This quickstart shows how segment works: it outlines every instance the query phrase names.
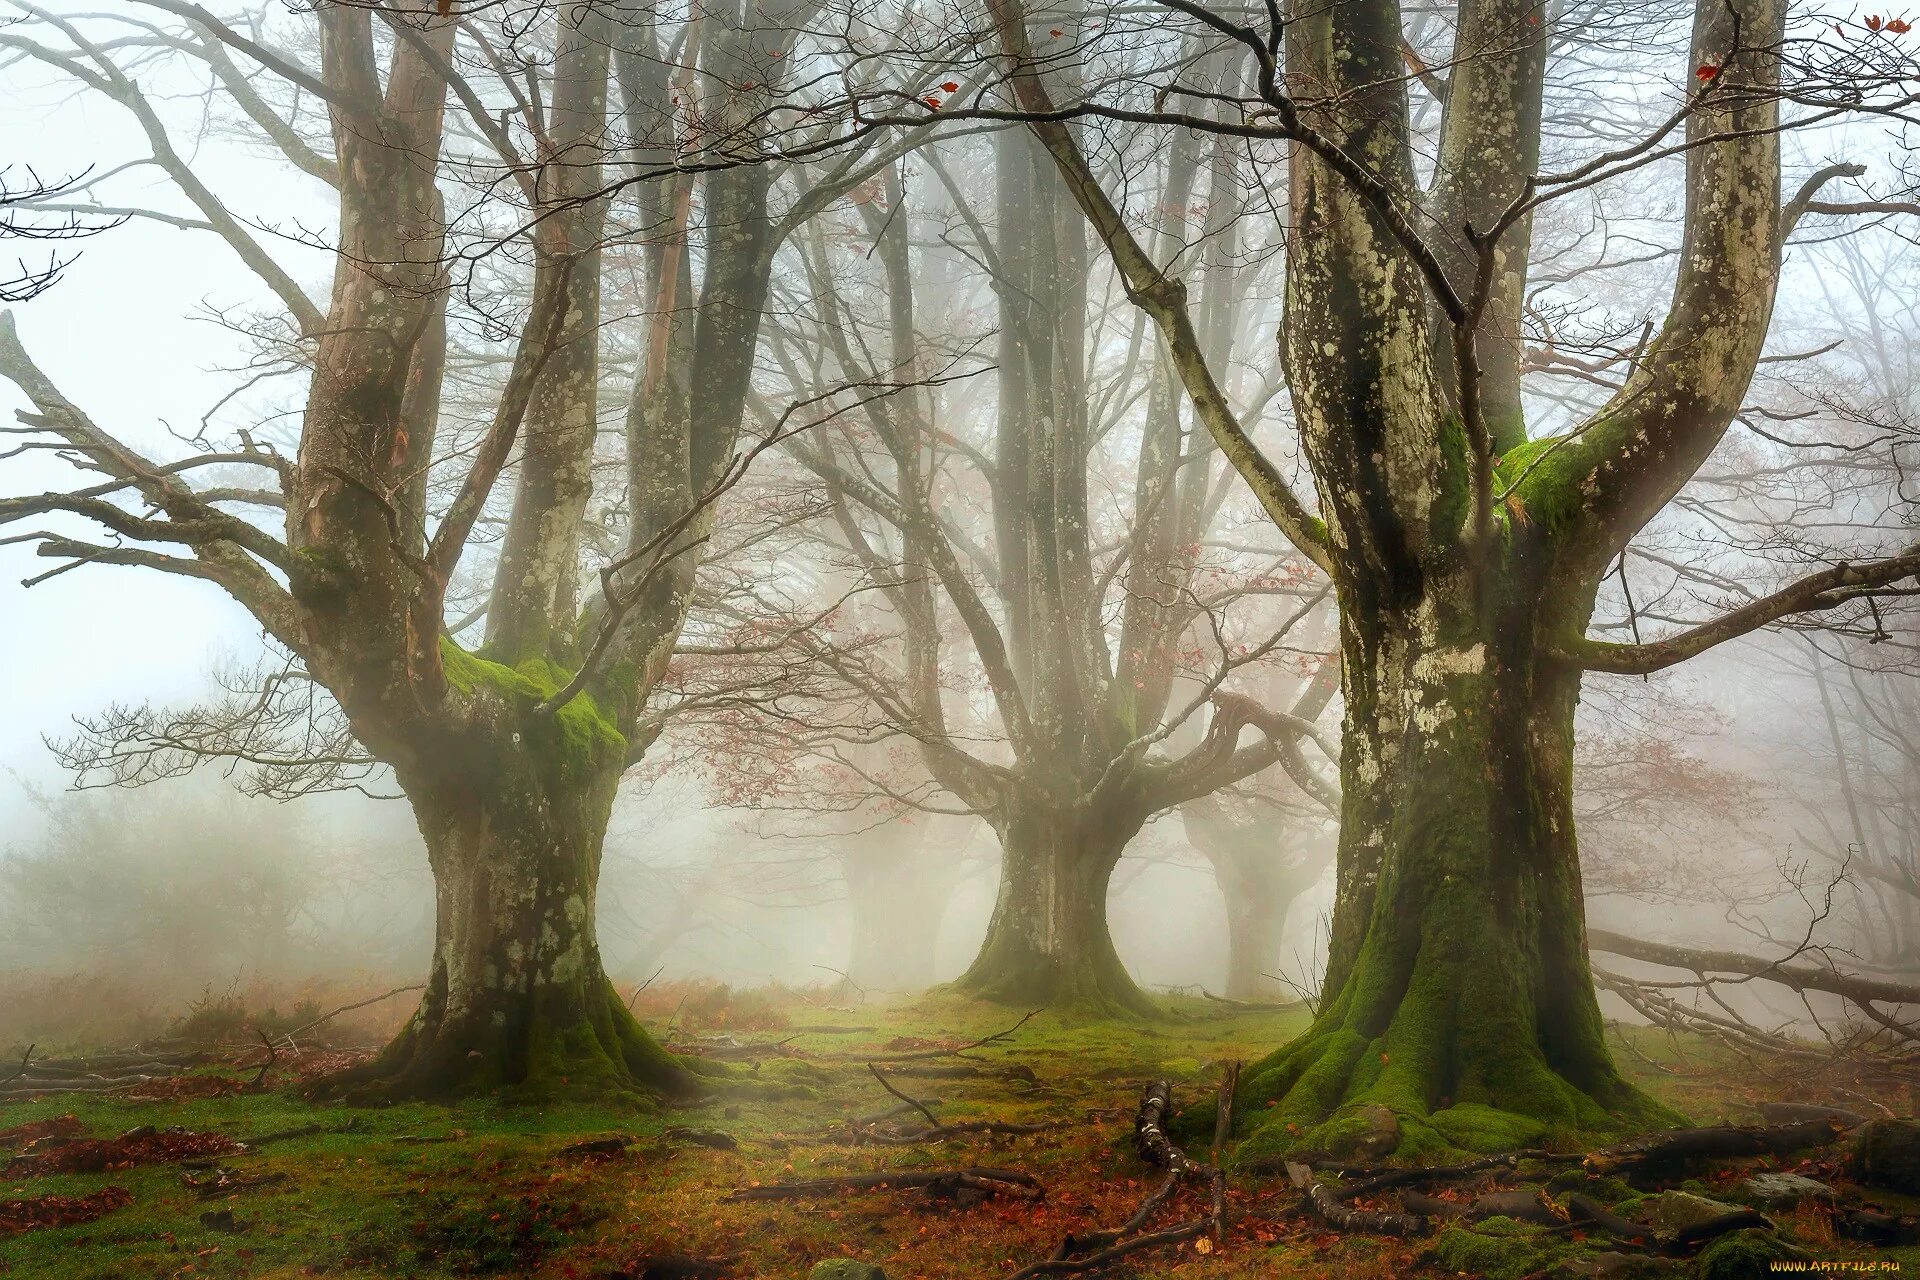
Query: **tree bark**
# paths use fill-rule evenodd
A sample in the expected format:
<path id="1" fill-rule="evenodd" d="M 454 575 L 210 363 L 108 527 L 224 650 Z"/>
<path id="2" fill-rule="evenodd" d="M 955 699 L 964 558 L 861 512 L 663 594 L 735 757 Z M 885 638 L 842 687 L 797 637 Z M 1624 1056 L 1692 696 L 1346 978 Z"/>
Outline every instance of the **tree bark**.
<path id="1" fill-rule="evenodd" d="M 1411 607 L 1348 599 L 1342 618 L 1346 714 L 1339 889 L 1321 1009 L 1309 1032 L 1249 1070 L 1244 1087 L 1250 1112 L 1261 1117 L 1248 1150 L 1353 1152 L 1378 1131 L 1381 1106 L 1394 1113 L 1401 1156 L 1524 1147 L 1674 1122 L 1679 1118 L 1622 1079 L 1607 1050 L 1587 957 L 1582 889 L 1572 807 L 1573 723 L 1580 673 L 1541 656 L 1540 633 L 1590 612 L 1594 586 L 1549 575 L 1523 533 L 1498 569 L 1499 599 L 1483 611 L 1469 600 L 1451 606 L 1444 582 Z"/>
<path id="2" fill-rule="evenodd" d="M 549 716 L 535 709 L 554 681 L 460 653 L 446 645 L 448 691 L 465 713 L 458 728 L 398 770 L 426 844 L 436 887 L 436 938 L 428 987 L 411 1022 L 379 1056 L 363 1067 L 323 1081 L 317 1091 L 363 1101 L 445 1096 L 500 1090 L 525 1098 L 604 1093 L 690 1093 L 696 1078 L 641 1029 L 605 975 L 594 923 L 603 840 L 627 753 L 626 741 L 589 695 Z"/>
<path id="3" fill-rule="evenodd" d="M 1003 1003 L 1071 1007 L 1097 1013 L 1153 1014 L 1159 1010 L 1128 974 L 1111 939 L 1106 910 L 1109 882 L 1128 841 L 1137 833 L 1146 815 L 1116 805 L 1097 813 L 1085 805 L 1059 810 L 1036 806 L 1019 810 L 996 823 L 1004 853 L 996 905 L 978 957 L 955 985 L 961 992 Z"/>

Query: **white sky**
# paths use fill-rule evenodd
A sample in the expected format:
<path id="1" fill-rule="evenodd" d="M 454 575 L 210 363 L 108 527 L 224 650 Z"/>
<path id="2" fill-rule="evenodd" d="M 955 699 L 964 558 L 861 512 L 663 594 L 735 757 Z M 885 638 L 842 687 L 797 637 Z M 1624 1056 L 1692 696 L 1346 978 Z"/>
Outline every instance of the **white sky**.
<path id="1" fill-rule="evenodd" d="M 239 362 L 234 336 L 195 314 L 207 308 L 278 305 L 214 235 L 136 220 L 92 239 L 61 247 L 81 253 L 60 283 L 36 300 L 11 307 L 25 348 L 60 387 L 104 428 L 153 454 L 177 458 L 186 450 L 167 436 L 167 424 L 188 432 L 235 378 L 218 367 Z M 66 780 L 41 743 L 42 734 L 61 734 L 74 713 L 98 709 L 115 700 L 181 701 L 204 687 L 214 657 L 257 652 L 257 631 L 243 611 L 211 585 L 135 569 L 86 566 L 27 591 L 19 581 L 54 566 L 20 546 L 0 546 L 0 762 L 44 784 Z M 0 71 L 0 164 L 31 165 L 46 179 L 92 169 L 96 175 L 147 154 L 145 138 L 123 107 L 89 93 L 75 94 L 53 75 L 28 65 Z M 239 217 L 269 224 L 326 226 L 330 205 L 319 183 L 216 139 L 192 151 L 199 103 L 183 96 L 162 105 L 182 152 Z M 188 212 L 184 200 L 150 167 L 112 176 L 102 187 L 102 200 Z M 72 483 L 74 472 L 58 463 L 16 458 L 0 463 L 0 495 L 14 496 Z M 275 253 L 317 291 L 325 285 L 323 258 L 297 246 L 276 246 Z M 0 264 L 44 262 L 44 243 L 0 243 Z M 25 400 L 11 384 L 0 382 L 0 421 L 10 422 Z M 0 784 L 0 830 L 17 799 L 13 786 Z M 161 96 L 170 86 L 142 77 L 151 94 Z"/>

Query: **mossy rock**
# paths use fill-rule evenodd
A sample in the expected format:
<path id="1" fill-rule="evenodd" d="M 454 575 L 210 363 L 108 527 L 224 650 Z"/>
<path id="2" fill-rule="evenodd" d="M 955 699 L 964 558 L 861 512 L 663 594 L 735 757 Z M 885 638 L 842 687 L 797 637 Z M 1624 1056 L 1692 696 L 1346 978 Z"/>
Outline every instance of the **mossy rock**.
<path id="1" fill-rule="evenodd" d="M 1580 1247 L 1567 1239 L 1505 1217 L 1491 1217 L 1471 1226 L 1452 1226 L 1441 1232 L 1429 1247 L 1426 1255 L 1433 1266 L 1444 1273 L 1470 1276 L 1485 1280 L 1520 1280 L 1567 1261 L 1582 1252 Z"/>
<path id="2" fill-rule="evenodd" d="M 1671 1190 L 1647 1197 L 1636 1203 L 1634 1216 L 1637 1220 L 1648 1223 L 1670 1232 L 1713 1220 L 1739 1211 L 1740 1207 L 1682 1190 Z"/>
<path id="3" fill-rule="evenodd" d="M 1848 1173 L 1862 1183 L 1910 1195 L 1920 1195 L 1920 1122 L 1902 1119 L 1874 1120 L 1860 1127 L 1850 1139 L 1846 1163 Z"/>
<path id="4" fill-rule="evenodd" d="M 1631 1185 L 1618 1177 L 1593 1175 L 1580 1168 L 1561 1169 L 1546 1182 L 1546 1189 L 1549 1194 L 1559 1197 L 1578 1193 L 1602 1204 L 1613 1206 L 1637 1201 L 1643 1198 Z"/>
<path id="5" fill-rule="evenodd" d="M 880 1266 L 849 1258 L 837 1258 L 820 1261 L 809 1272 L 808 1280 L 887 1280 L 886 1274 Z"/>
<path id="6" fill-rule="evenodd" d="M 1694 1274 L 1697 1280 L 1759 1280 L 1774 1273 L 1770 1265 L 1775 1262 L 1806 1260 L 1809 1255 L 1782 1240 L 1772 1232 L 1750 1229 L 1729 1234 L 1712 1243 L 1697 1258 Z"/>

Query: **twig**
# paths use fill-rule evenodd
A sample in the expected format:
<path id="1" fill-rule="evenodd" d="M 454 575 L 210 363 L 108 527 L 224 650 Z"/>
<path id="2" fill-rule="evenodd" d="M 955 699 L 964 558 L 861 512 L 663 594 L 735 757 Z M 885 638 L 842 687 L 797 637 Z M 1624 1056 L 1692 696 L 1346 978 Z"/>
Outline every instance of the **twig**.
<path id="1" fill-rule="evenodd" d="M 267 1051 L 268 1057 L 258 1068 L 254 1077 L 244 1087 L 247 1092 L 255 1092 L 263 1089 L 265 1080 L 269 1071 L 277 1061 L 278 1053 L 273 1042 L 264 1031 L 255 1030 Z"/>
<path id="2" fill-rule="evenodd" d="M 908 1062 L 962 1055 L 976 1049 L 1004 1041 L 1010 1037 L 1042 1010 L 1036 1009 L 1027 1013 L 1009 1028 L 969 1043 L 951 1048 L 915 1051 L 890 1054 L 856 1054 L 822 1055 L 827 1058 L 863 1058 L 869 1061 L 892 1062 Z"/>
<path id="3" fill-rule="evenodd" d="M 425 984 L 415 984 L 391 990 L 381 995 L 343 1006 L 281 1034 L 291 1045 L 293 1036 L 302 1034 L 342 1014 L 360 1009 L 386 1000 L 396 995 L 424 989 Z"/>
<path id="4" fill-rule="evenodd" d="M 867 1069 L 887 1092 L 901 1101 L 908 1104 L 924 1116 L 931 1128 L 938 1129 L 943 1127 L 932 1111 L 922 1104 L 894 1086 L 887 1080 L 874 1062 L 867 1062 Z"/>
<path id="5" fill-rule="evenodd" d="M 8 1083 L 22 1077 L 26 1074 L 29 1063 L 34 1052 L 37 1047 L 37 1043 L 31 1043 L 24 1053 L 19 1066 L 3 1083 Z"/>

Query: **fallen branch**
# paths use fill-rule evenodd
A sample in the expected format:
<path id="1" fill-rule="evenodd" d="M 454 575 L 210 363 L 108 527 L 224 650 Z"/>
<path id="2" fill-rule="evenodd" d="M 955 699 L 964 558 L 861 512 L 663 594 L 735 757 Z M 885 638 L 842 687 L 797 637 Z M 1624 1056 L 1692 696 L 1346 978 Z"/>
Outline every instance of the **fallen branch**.
<path id="1" fill-rule="evenodd" d="M 1671 1165 L 1694 1159 L 1788 1154 L 1833 1142 L 1845 1129 L 1826 1118 L 1773 1126 L 1725 1126 L 1663 1131 L 1588 1153 L 1582 1163 L 1591 1173 L 1611 1173 L 1625 1169 Z"/>
<path id="2" fill-rule="evenodd" d="M 1920 1005 L 1920 986 L 1847 974 L 1833 967 L 1768 960 L 1739 953 L 1644 941 L 1607 931 L 1588 930 L 1589 948 L 1665 967 L 1681 969 L 1698 975 L 1701 986 L 1719 982 L 1761 980 L 1778 983 L 1798 992 L 1821 992 L 1842 997 L 1866 1011 L 1876 1004 Z M 1920 1039 L 1920 1032 L 1898 1028 L 1908 1040 Z M 1726 974 L 1734 977 L 1715 979 L 1711 974 Z"/>
<path id="3" fill-rule="evenodd" d="M 2 1083 L 7 1083 L 20 1078 L 25 1075 L 33 1054 L 37 1047 L 37 1043 L 30 1043 L 22 1057 L 19 1067 Z"/>
<path id="4" fill-rule="evenodd" d="M 1120 1226 L 1083 1235 L 1067 1234 L 1050 1257 L 1013 1272 L 1007 1280 L 1031 1280 L 1038 1276 L 1078 1274 L 1098 1270 L 1132 1254 L 1174 1245 L 1206 1236 L 1218 1242 L 1226 1226 L 1225 1173 L 1218 1168 L 1193 1161 L 1165 1133 L 1164 1122 L 1171 1105 L 1171 1087 L 1168 1081 L 1155 1081 L 1144 1091 L 1135 1120 L 1135 1148 L 1145 1162 L 1168 1173 L 1159 1186 L 1145 1197 L 1136 1212 Z M 1184 1179 L 1204 1177 L 1211 1191 L 1211 1210 L 1206 1216 L 1157 1231 L 1139 1234 L 1175 1194 Z M 1230 1131 L 1232 1100 L 1237 1083 L 1239 1063 L 1228 1063 L 1217 1095 L 1215 1141 L 1217 1149 Z"/>
<path id="5" fill-rule="evenodd" d="M 292 1047 L 297 1048 L 292 1039 L 341 1015 L 382 1002 L 397 995 L 425 989 L 425 984 L 413 984 L 391 990 L 386 993 L 343 1006 L 288 1031 L 281 1033 L 281 1037 Z"/>
<path id="6" fill-rule="evenodd" d="M 962 1045 L 946 1048 L 909 1051 L 888 1054 L 860 1053 L 824 1054 L 818 1056 L 825 1060 L 862 1060 L 867 1062 L 900 1063 L 924 1061 L 946 1057 L 960 1057 L 974 1050 L 1006 1041 L 1041 1011 L 1036 1009 L 1025 1014 L 1011 1027 Z"/>
<path id="7" fill-rule="evenodd" d="M 1428 1219 L 1411 1213 L 1356 1209 L 1345 1204 L 1341 1195 L 1315 1179 L 1312 1169 L 1304 1163 L 1288 1162 L 1287 1175 L 1295 1188 L 1305 1193 L 1309 1207 L 1322 1222 L 1336 1230 L 1402 1237 L 1410 1237 L 1425 1234 L 1429 1228 Z"/>

